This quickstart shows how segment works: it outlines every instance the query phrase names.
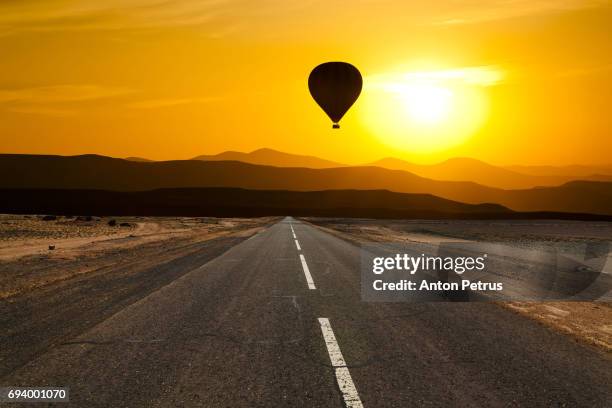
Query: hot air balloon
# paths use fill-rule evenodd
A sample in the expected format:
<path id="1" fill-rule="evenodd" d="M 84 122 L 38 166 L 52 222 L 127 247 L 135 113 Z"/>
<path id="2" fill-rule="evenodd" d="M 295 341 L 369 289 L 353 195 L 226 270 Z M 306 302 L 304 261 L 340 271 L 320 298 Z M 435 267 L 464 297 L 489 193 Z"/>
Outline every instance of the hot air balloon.
<path id="1" fill-rule="evenodd" d="M 344 115 L 357 99 L 362 89 L 362 78 L 360 72 L 351 64 L 343 62 L 326 62 L 315 67 L 310 74 L 308 81 L 308 87 L 313 98 L 333 122 L 333 128 L 337 129 L 340 127 L 338 123 Z"/>

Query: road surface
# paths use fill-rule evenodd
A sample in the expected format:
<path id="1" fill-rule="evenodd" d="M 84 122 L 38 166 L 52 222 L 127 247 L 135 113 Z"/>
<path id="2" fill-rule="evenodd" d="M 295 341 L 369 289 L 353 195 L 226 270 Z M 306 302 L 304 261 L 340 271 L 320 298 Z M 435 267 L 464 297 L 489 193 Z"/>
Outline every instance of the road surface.
<path id="1" fill-rule="evenodd" d="M 190 254 L 190 270 L 167 284 L 66 340 L 45 345 L 39 353 L 5 369 L 0 384 L 18 386 L 69 386 L 71 407 L 373 407 L 449 406 L 474 407 L 540 406 L 609 407 L 612 400 L 612 362 L 608 356 L 491 303 L 363 303 L 360 296 L 359 247 L 307 224 L 288 217 L 209 261 Z M 25 317 L 34 321 L 40 317 L 33 313 Z M 12 343 L 16 353 L 20 346 Z"/>

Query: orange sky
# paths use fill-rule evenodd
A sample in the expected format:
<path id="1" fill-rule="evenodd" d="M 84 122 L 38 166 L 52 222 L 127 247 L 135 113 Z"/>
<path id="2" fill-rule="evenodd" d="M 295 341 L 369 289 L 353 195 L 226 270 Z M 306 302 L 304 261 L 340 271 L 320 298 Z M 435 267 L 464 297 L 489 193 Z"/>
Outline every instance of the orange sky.
<path id="1" fill-rule="evenodd" d="M 155 159 L 180 159 L 227 150 L 247 151 L 267 147 L 357 164 L 390 155 L 418 162 L 432 162 L 455 156 L 473 157 L 500 164 L 611 163 L 612 49 L 612 7 L 609 1 L 577 1 L 567 0 L 465 1 L 443 0 L 423 2 L 358 0 L 354 1 L 144 0 L 4 0 L 0 5 L 0 152 L 67 154 L 96 153 L 120 157 L 135 155 Z M 351 61 L 364 74 L 364 92 L 342 122 L 342 130 L 336 131 L 308 94 L 306 79 L 312 67 L 329 59 Z M 436 94 L 453 96 L 432 124 L 413 124 L 410 109 L 420 109 L 422 99 L 433 94 L 433 109 L 441 109 Z M 401 83 L 406 77 L 417 86 Z M 421 98 L 422 80 L 427 84 Z"/>

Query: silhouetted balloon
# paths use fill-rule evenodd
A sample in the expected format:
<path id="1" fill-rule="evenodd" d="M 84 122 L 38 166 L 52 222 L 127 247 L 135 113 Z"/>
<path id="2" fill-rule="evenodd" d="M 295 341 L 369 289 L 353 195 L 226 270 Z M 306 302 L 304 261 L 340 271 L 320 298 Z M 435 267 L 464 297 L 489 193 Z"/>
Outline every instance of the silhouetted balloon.
<path id="1" fill-rule="evenodd" d="M 312 96 L 317 103 L 325 112 L 334 123 L 332 128 L 339 128 L 339 121 L 354 103 L 360 94 L 362 87 L 362 78 L 360 72 L 351 64 L 343 62 L 328 62 L 319 65 L 313 69 L 309 77 L 308 82 L 309 89 Z"/>

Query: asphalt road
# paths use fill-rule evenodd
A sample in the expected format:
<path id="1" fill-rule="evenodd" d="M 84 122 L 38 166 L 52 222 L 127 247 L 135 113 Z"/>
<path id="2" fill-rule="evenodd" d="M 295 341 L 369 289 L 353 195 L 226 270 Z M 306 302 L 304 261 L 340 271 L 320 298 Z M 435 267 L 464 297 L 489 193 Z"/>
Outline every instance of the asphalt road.
<path id="1" fill-rule="evenodd" d="M 289 217 L 164 285 L 140 300 L 121 308 L 103 321 L 62 342 L 50 345 L 43 352 L 3 375 L 0 384 L 20 386 L 70 386 L 70 406 L 79 407 L 372 407 L 451 406 L 470 407 L 527 406 L 605 407 L 612 401 L 612 363 L 609 357 L 494 304 L 482 303 L 367 303 L 360 300 L 359 247 Z"/>

